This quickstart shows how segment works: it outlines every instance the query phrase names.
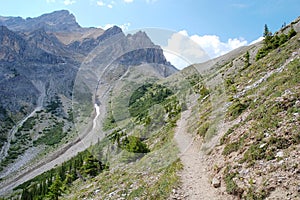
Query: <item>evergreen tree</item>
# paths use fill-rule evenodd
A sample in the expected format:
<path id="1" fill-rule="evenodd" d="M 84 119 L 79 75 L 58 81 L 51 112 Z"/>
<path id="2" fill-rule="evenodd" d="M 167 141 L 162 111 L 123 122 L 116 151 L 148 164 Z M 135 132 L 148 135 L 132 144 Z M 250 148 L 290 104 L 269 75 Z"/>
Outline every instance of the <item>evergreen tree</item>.
<path id="1" fill-rule="evenodd" d="M 64 182 L 66 185 L 70 185 L 75 179 L 74 174 L 72 171 L 71 173 L 67 173 L 65 178 Z M 75 171 L 74 169 L 73 171 Z"/>
<path id="2" fill-rule="evenodd" d="M 40 193 L 43 197 L 44 196 L 46 195 L 48 191 L 46 181 L 46 179 L 43 179 L 40 184 Z"/>
<path id="3" fill-rule="evenodd" d="M 58 173 L 62 181 L 63 179 L 64 181 L 66 172 L 65 164 L 64 162 L 58 169 Z"/>
<path id="4" fill-rule="evenodd" d="M 269 33 L 269 29 L 266 23 L 264 27 L 264 32 L 263 36 L 265 37 L 269 35 L 270 31 Z"/>
<path id="5" fill-rule="evenodd" d="M 47 196 L 51 199 L 54 200 L 58 200 L 58 197 L 62 195 L 63 191 L 63 184 L 58 174 L 57 174 L 55 178 L 55 179 L 52 184 L 49 188 L 49 192 Z"/>
<path id="6" fill-rule="evenodd" d="M 32 200 L 33 199 L 32 195 L 28 190 L 27 188 L 24 188 L 21 195 L 21 199 L 24 200 Z"/>
<path id="7" fill-rule="evenodd" d="M 99 163 L 97 159 L 95 159 L 93 155 L 89 155 L 85 161 L 83 167 L 82 166 L 83 170 L 84 173 L 89 175 L 93 177 L 97 175 L 101 169 L 101 165 Z"/>
<path id="8" fill-rule="evenodd" d="M 263 36 L 264 37 L 265 45 L 269 45 L 270 43 L 270 41 L 272 37 L 272 33 L 270 32 L 268 27 L 267 24 L 265 24 Z"/>
<path id="9" fill-rule="evenodd" d="M 250 55 L 248 51 L 247 51 L 244 57 L 245 59 L 245 67 L 251 66 L 250 65 Z"/>

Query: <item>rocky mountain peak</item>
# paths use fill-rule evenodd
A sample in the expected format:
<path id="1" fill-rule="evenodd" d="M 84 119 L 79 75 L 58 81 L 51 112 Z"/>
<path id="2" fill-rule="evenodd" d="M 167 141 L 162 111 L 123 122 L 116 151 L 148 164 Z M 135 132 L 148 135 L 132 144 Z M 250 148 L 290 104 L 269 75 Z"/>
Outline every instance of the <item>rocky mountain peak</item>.
<path id="1" fill-rule="evenodd" d="M 47 13 L 35 18 L 29 18 L 31 17 L 26 18 L 26 20 L 39 19 L 41 19 L 47 21 L 53 21 L 57 20 L 66 19 L 76 21 L 75 16 L 72 14 L 67 10 L 57 10 L 59 11 L 50 12 L 52 13 Z M 60 19 L 55 19 L 56 17 L 60 17 Z"/>
<path id="2" fill-rule="evenodd" d="M 57 32 L 64 31 L 74 31 L 80 28 L 79 24 L 76 21 L 76 20 L 75 16 L 68 11 L 66 10 L 62 10 L 60 11 L 55 11 L 51 13 L 42 15 L 40 17 L 34 18 L 27 18 L 26 21 L 36 24 L 39 28 L 39 24 L 41 24 L 44 29 L 48 31 L 55 31 L 53 32 L 59 31 Z"/>
<path id="3" fill-rule="evenodd" d="M 107 33 L 115 34 L 122 33 L 122 29 L 121 28 L 117 26 L 114 26 L 106 30 Z"/>
<path id="4" fill-rule="evenodd" d="M 132 40 L 139 44 L 142 44 L 142 46 L 154 46 L 153 42 L 151 40 L 148 36 L 144 31 L 138 31 L 138 32 L 132 35 L 130 34 L 127 35 L 128 39 Z"/>
<path id="5" fill-rule="evenodd" d="M 113 36 L 119 35 L 120 36 L 124 36 L 124 33 L 123 33 L 121 28 L 117 26 L 114 26 L 108 29 L 101 35 L 97 38 L 98 41 L 102 41 Z"/>
<path id="6" fill-rule="evenodd" d="M 150 40 L 147 34 L 143 31 L 138 31 L 137 33 L 133 34 L 133 36 L 131 37 L 136 38 L 146 38 Z"/>
<path id="7" fill-rule="evenodd" d="M 55 11 L 51 13 L 45 14 L 35 18 L 28 18 L 24 19 L 19 17 L 0 17 L 0 25 L 8 26 L 8 28 L 14 31 L 22 31 L 29 32 L 36 29 L 43 28 L 47 31 L 56 32 L 69 32 L 78 31 L 82 28 L 80 26 L 76 21 L 76 20 L 75 16 L 68 11 L 66 10 L 62 10 L 58 11 Z"/>

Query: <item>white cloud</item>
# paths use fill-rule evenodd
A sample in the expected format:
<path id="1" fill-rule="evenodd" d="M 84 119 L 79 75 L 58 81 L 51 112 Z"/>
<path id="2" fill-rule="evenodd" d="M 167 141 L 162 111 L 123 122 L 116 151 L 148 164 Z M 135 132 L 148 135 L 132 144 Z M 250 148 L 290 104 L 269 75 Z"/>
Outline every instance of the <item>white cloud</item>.
<path id="1" fill-rule="evenodd" d="M 47 3 L 55 3 L 57 1 L 55 0 L 46 0 Z"/>
<path id="2" fill-rule="evenodd" d="M 146 0 L 147 3 L 154 3 L 158 0 Z"/>
<path id="3" fill-rule="evenodd" d="M 103 26 L 98 27 L 105 30 L 106 30 L 114 26 L 117 26 L 121 28 L 123 32 L 127 31 L 129 28 L 130 25 L 132 25 L 128 22 L 129 23 L 125 23 L 121 25 L 113 24 L 107 24 Z"/>
<path id="4" fill-rule="evenodd" d="M 197 35 L 193 35 L 189 37 L 203 48 L 210 57 L 213 58 L 223 55 L 237 48 L 242 46 L 246 46 L 248 43 L 245 39 L 241 38 L 230 38 L 226 41 L 228 42 L 222 42 L 219 37 L 220 36 L 212 35 L 207 35 L 201 36 Z"/>
<path id="5" fill-rule="evenodd" d="M 192 64 L 191 62 L 185 59 L 180 55 L 176 54 L 175 52 L 171 52 L 167 50 L 164 49 L 163 53 L 165 57 L 167 60 L 168 61 L 177 68 L 180 69 L 182 69 Z"/>
<path id="6" fill-rule="evenodd" d="M 188 64 L 204 62 L 210 58 L 214 58 L 225 54 L 239 47 L 248 45 L 248 43 L 245 39 L 241 38 L 230 38 L 225 42 L 220 40 L 219 36 L 213 35 L 203 35 L 205 36 L 193 35 L 189 36 L 188 32 L 185 29 L 174 34 L 169 38 L 167 46 L 163 47 L 165 56 L 167 59 L 169 61 L 178 68 L 181 69 L 187 66 Z M 170 52 L 177 52 L 172 54 L 170 56 Z M 181 54 L 179 56 L 175 54 Z"/>
<path id="7" fill-rule="evenodd" d="M 64 3 L 66 5 L 71 5 L 77 2 L 74 0 L 64 0 L 63 4 Z"/>
<path id="8" fill-rule="evenodd" d="M 128 30 L 131 24 L 128 22 L 129 23 L 125 23 L 119 26 L 123 31 L 123 32 Z"/>
<path id="9" fill-rule="evenodd" d="M 126 3 L 132 3 L 134 1 L 132 0 L 122 0 Z"/>
<path id="10" fill-rule="evenodd" d="M 108 4 L 101 0 L 100 0 L 96 2 L 97 5 L 101 7 L 104 7 L 105 6 L 111 9 L 112 7 L 113 9 L 113 5 L 117 4 L 116 3 L 115 1 L 112 1 Z"/>
<path id="11" fill-rule="evenodd" d="M 262 37 L 260 37 L 257 39 L 251 42 L 249 45 L 251 45 L 261 41 L 265 38 L 261 36 Z"/>
<path id="12" fill-rule="evenodd" d="M 103 26 L 99 26 L 99 28 L 106 30 L 114 26 L 116 24 L 106 24 Z"/>
<path id="13" fill-rule="evenodd" d="M 209 59 L 208 55 L 205 52 L 198 44 L 189 37 L 187 31 L 184 30 L 177 33 L 174 33 L 168 40 L 168 45 L 163 47 L 164 51 L 164 54 L 167 60 L 171 62 L 174 66 L 180 69 L 181 69 L 191 64 L 196 63 L 203 62 Z"/>
<path id="14" fill-rule="evenodd" d="M 96 2 L 98 6 L 103 7 L 101 6 L 105 6 L 105 3 L 104 2 L 100 0 L 101 1 L 98 1 Z"/>

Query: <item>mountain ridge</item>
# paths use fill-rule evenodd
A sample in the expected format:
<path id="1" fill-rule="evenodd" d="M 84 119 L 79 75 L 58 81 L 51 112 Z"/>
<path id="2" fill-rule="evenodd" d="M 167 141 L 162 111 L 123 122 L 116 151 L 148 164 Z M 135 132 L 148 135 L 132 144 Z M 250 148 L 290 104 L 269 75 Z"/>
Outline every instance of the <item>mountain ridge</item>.
<path id="1" fill-rule="evenodd" d="M 68 11 L 66 10 L 62 10 L 60 11 L 55 11 L 51 13 L 45 14 L 35 18 L 28 18 L 24 19 L 20 17 L 0 17 L 0 24 L 3 25 L 7 26 L 11 29 L 15 31 L 29 31 L 40 28 L 44 28 L 46 31 L 57 32 L 61 31 L 62 32 L 66 32 L 79 31 L 81 27 L 80 26 L 76 21 L 75 16 Z"/>

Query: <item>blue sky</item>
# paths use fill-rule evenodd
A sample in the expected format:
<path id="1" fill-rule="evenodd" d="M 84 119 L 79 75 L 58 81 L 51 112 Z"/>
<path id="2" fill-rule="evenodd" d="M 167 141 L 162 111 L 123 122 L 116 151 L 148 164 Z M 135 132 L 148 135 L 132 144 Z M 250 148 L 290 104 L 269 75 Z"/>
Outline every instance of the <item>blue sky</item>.
<path id="1" fill-rule="evenodd" d="M 207 46 L 205 50 L 209 52 L 210 56 L 214 57 L 242 45 L 246 45 L 259 38 L 262 34 L 264 24 L 268 24 L 270 30 L 274 32 L 280 28 L 284 22 L 289 23 L 300 15 L 300 5 L 299 0 L 194 0 L 90 0 L 0 0 L 0 16 L 9 16 L 34 17 L 57 10 L 66 9 L 75 15 L 78 22 L 81 26 L 88 27 L 108 27 L 114 24 L 121 26 L 125 30 L 132 30 L 142 28 L 153 27 L 172 30 L 180 33 L 195 40 L 198 44 Z"/>

